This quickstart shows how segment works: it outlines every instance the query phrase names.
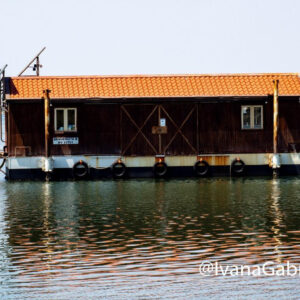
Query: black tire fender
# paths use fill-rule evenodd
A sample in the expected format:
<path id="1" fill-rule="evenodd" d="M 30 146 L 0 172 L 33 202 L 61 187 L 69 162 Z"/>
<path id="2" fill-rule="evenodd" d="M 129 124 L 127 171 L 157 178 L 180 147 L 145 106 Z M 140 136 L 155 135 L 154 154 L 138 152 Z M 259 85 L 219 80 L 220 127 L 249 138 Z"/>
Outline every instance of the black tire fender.
<path id="1" fill-rule="evenodd" d="M 166 163 L 164 162 L 156 162 L 153 167 L 153 172 L 155 176 L 156 177 L 161 178 L 167 175 L 168 169 L 168 167 Z"/>
<path id="2" fill-rule="evenodd" d="M 82 179 L 88 177 L 89 173 L 89 167 L 87 163 L 81 160 L 74 164 L 72 171 L 73 171 L 73 177 L 77 179 Z"/>
<path id="3" fill-rule="evenodd" d="M 206 160 L 200 160 L 198 161 L 194 164 L 194 170 L 197 176 L 202 177 L 207 175 L 209 171 L 210 166 L 209 165 Z"/>
<path id="4" fill-rule="evenodd" d="M 234 159 L 231 164 L 231 173 L 232 173 L 236 175 L 242 175 L 244 173 L 245 169 L 245 164 L 243 160 L 239 159 Z"/>
<path id="5" fill-rule="evenodd" d="M 126 167 L 124 163 L 122 162 L 115 162 L 111 167 L 112 174 L 114 178 L 123 178 L 125 176 L 126 172 Z"/>

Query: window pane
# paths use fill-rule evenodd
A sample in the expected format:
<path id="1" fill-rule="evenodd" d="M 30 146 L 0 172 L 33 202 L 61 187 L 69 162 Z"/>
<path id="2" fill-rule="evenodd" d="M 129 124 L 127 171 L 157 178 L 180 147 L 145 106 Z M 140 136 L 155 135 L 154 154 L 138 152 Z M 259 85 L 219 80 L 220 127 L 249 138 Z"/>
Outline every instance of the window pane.
<path id="1" fill-rule="evenodd" d="M 242 110 L 242 118 L 243 124 L 242 124 L 244 129 L 249 129 L 251 125 L 250 124 L 250 107 L 243 107 Z"/>
<path id="2" fill-rule="evenodd" d="M 254 128 L 259 129 L 263 128 L 262 127 L 262 108 L 260 107 L 254 107 Z"/>
<path id="3" fill-rule="evenodd" d="M 75 111 L 73 108 L 72 110 L 68 110 L 68 121 L 67 125 L 68 127 L 67 129 L 71 131 L 72 131 L 76 130 L 75 121 Z"/>
<path id="4" fill-rule="evenodd" d="M 56 130 L 59 131 L 63 131 L 64 129 L 64 111 L 62 110 L 56 110 Z"/>

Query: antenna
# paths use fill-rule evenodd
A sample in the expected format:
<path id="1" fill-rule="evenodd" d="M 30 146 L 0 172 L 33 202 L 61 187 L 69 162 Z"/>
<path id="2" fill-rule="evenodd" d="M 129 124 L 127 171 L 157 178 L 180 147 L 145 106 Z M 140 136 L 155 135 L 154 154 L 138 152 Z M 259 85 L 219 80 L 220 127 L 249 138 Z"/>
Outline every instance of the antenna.
<path id="1" fill-rule="evenodd" d="M 20 73 L 18 76 L 20 77 L 27 69 L 31 67 L 33 70 L 34 71 L 36 72 L 36 76 L 39 76 L 40 74 L 40 69 L 42 66 L 40 63 L 39 57 L 41 54 L 46 48 L 45 46 L 30 62 Z M 35 62 L 35 63 L 32 67 L 31 64 L 33 63 Z"/>

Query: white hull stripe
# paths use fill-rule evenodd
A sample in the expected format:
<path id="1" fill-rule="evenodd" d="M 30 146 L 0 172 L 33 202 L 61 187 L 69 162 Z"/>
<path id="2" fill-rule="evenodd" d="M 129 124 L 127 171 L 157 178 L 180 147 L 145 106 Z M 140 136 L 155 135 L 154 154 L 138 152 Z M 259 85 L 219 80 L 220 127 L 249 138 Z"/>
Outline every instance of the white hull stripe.
<path id="1" fill-rule="evenodd" d="M 120 156 L 88 156 L 81 155 L 77 156 L 53 156 L 51 157 L 54 169 L 59 169 L 72 168 L 74 164 L 81 160 L 87 163 L 92 168 L 108 168 L 120 158 Z M 267 154 L 265 153 L 261 154 L 231 154 L 209 155 L 199 155 L 198 159 L 202 158 L 202 159 L 207 161 L 211 166 L 229 166 L 234 159 L 239 158 L 247 165 L 269 165 L 272 154 Z M 42 169 L 45 161 L 44 157 L 7 157 L 6 167 L 11 170 L 20 169 Z M 155 156 L 141 156 L 139 157 L 121 157 L 123 163 L 128 167 L 152 167 L 155 163 Z M 192 156 L 166 156 L 164 160 L 169 167 L 182 167 L 193 166 L 197 160 L 197 155 Z M 300 153 L 283 153 L 279 155 L 281 165 L 300 165 Z"/>

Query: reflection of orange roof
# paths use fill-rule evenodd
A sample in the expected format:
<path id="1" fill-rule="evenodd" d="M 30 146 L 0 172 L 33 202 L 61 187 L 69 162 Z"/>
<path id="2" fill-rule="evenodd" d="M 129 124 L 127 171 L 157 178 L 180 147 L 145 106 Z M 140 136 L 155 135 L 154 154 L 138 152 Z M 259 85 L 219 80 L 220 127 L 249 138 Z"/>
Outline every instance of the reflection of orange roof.
<path id="1" fill-rule="evenodd" d="M 61 77 L 57 76 L 53 77 L 12 77 L 9 81 L 9 90 L 8 99 L 36 99 L 41 98 L 45 89 L 51 89 L 50 98 L 62 99 L 71 98 L 122 98 L 133 97 L 137 98 L 146 97 L 198 97 L 221 96 L 260 96 L 273 94 L 273 79 L 279 79 L 279 95 L 293 96 L 294 95 L 300 96 L 300 79 L 299 74 L 230 74 L 228 75 L 143 75 L 121 76 L 71 76 Z"/>

